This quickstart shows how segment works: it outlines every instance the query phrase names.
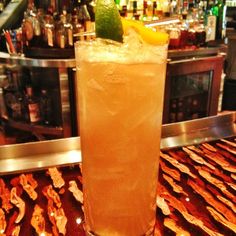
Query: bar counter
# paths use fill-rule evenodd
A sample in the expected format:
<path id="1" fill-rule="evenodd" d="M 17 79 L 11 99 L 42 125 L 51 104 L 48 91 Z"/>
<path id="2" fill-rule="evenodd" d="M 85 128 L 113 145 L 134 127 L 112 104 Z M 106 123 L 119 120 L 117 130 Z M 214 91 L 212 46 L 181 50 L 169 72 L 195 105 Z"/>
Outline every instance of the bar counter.
<path id="1" fill-rule="evenodd" d="M 172 124 L 163 125 L 162 130 L 160 168 L 158 182 L 157 213 L 156 230 L 155 235 L 225 235 L 230 236 L 236 234 L 236 161 L 236 112 Z M 4 230 L 9 236 L 16 227 L 20 228 L 20 235 L 33 235 L 37 230 L 30 224 L 35 205 L 42 209 L 45 220 L 45 231 L 51 233 L 53 227 L 56 233 L 63 232 L 67 235 L 84 235 L 83 224 L 84 219 L 81 200 L 76 199 L 71 191 L 72 182 L 77 184 L 78 189 L 82 190 L 81 160 L 80 141 L 79 137 L 22 144 L 0 146 L 0 195 L 1 199 L 14 189 L 18 189 L 17 194 L 26 203 L 24 215 L 20 210 L 22 214 L 19 223 L 13 221 L 19 216 L 17 207 L 11 204 L 11 206 L 2 203 L 2 207 L 5 211 L 7 226 Z M 52 187 L 55 195 L 59 196 L 59 205 L 53 210 L 62 209 L 61 216 L 66 221 L 59 227 L 55 224 L 56 220 L 50 216 L 51 209 L 48 205 L 48 199 L 47 190 Z M 36 183 L 34 187 L 38 197 L 33 200 L 23 188 L 22 178 L 28 178 L 29 183 Z M 57 189 L 50 172 L 54 167 L 61 172 L 65 183 Z"/>

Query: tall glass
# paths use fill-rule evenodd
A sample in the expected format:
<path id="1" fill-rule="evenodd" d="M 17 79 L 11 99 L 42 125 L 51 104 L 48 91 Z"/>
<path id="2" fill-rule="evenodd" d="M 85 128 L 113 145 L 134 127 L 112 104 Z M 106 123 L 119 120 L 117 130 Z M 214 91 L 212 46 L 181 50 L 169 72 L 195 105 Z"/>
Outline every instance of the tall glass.
<path id="1" fill-rule="evenodd" d="M 86 231 L 95 235 L 116 236 L 120 235 L 134 236 L 149 235 L 153 234 L 156 216 L 156 189 L 158 173 L 160 141 L 161 133 L 164 88 L 166 69 L 167 45 L 159 46 L 153 46 L 131 41 L 123 44 L 98 39 L 92 42 L 76 42 L 75 50 L 77 70 L 79 113 L 79 122 L 81 142 L 85 220 Z"/>

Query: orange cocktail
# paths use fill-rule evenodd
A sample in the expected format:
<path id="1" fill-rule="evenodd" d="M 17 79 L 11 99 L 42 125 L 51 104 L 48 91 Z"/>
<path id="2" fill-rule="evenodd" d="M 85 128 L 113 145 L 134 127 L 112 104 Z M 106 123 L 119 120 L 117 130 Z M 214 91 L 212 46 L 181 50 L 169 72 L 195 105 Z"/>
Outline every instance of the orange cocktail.
<path id="1" fill-rule="evenodd" d="M 164 88 L 166 65 L 167 45 L 155 46 L 139 42 L 138 40 L 132 44 L 128 42 L 122 44 L 99 39 L 92 42 L 78 42 L 75 47 L 77 67 L 79 114 L 82 157 L 84 203 L 86 230 L 96 235 L 123 235 L 134 236 L 149 234 L 153 232 L 155 222 L 156 200 L 156 190 L 158 171 L 159 153 L 161 132 Z"/>

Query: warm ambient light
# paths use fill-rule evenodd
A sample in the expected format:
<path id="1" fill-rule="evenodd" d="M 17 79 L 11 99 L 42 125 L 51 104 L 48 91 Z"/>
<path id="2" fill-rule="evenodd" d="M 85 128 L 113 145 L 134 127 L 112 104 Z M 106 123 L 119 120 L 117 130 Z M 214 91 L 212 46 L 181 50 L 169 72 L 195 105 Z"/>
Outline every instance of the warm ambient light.
<path id="1" fill-rule="evenodd" d="M 190 198 L 187 197 L 185 200 L 188 202 L 190 201 Z"/>
<path id="2" fill-rule="evenodd" d="M 76 223 L 79 224 L 83 223 L 82 222 L 82 217 L 81 219 L 80 217 L 76 219 Z"/>

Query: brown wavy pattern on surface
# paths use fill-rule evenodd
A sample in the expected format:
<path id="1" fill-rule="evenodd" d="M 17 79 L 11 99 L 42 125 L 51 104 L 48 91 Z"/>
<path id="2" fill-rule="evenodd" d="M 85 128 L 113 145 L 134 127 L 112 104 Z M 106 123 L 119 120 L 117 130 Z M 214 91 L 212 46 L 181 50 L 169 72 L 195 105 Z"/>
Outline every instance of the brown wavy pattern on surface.
<path id="1" fill-rule="evenodd" d="M 171 186 L 174 192 L 184 194 L 186 196 L 188 196 L 188 194 L 184 191 L 182 187 L 175 183 L 174 179 L 167 175 L 163 174 L 162 176 L 165 181 Z"/>
<path id="2" fill-rule="evenodd" d="M 181 175 L 179 171 L 175 169 L 171 168 L 169 168 L 161 159 L 160 164 L 160 166 L 163 172 L 169 175 L 174 179 L 178 181 L 180 181 L 181 177 Z"/>
<path id="3" fill-rule="evenodd" d="M 236 173 L 236 166 L 233 165 L 229 163 L 230 162 L 226 160 L 223 156 L 218 153 L 216 153 L 205 150 L 205 157 L 210 160 L 216 163 L 217 164 L 223 169 L 227 171 L 232 173 Z"/>
<path id="4" fill-rule="evenodd" d="M 214 177 L 208 172 L 200 168 L 198 168 L 198 171 L 201 177 L 202 177 L 206 180 L 211 184 L 218 188 L 220 191 L 221 189 L 222 194 L 223 194 L 229 198 L 233 201 L 236 202 L 236 198 L 235 195 L 228 191 L 228 190 L 226 186 L 223 181 L 221 181 L 218 179 Z"/>
<path id="5" fill-rule="evenodd" d="M 197 184 L 193 181 L 192 180 L 188 180 L 188 185 L 192 187 L 192 189 L 200 195 L 207 203 L 213 207 L 218 211 L 224 214 L 226 218 L 227 219 L 232 222 L 235 223 L 236 223 L 236 215 L 228 208 L 223 204 L 214 198 L 215 197 L 206 190 Z"/>
<path id="6" fill-rule="evenodd" d="M 200 147 L 204 152 L 205 153 L 211 154 L 212 152 L 218 157 L 222 157 L 229 161 L 233 161 L 234 162 L 236 161 L 235 159 L 235 155 L 234 155 L 230 153 L 226 150 L 222 149 L 221 148 L 216 146 L 216 144 L 202 143 L 200 146 Z"/>
<path id="7" fill-rule="evenodd" d="M 208 206 L 207 207 L 207 208 L 212 216 L 213 216 L 214 219 L 219 222 L 225 226 L 229 229 L 233 231 L 235 234 L 236 232 L 236 224 L 233 223 L 227 220 L 218 212 L 213 208 Z"/>
<path id="8" fill-rule="evenodd" d="M 224 139 L 220 139 L 220 141 L 224 142 L 233 147 L 236 148 L 236 142 L 231 141 Z"/>
<path id="9" fill-rule="evenodd" d="M 165 218 L 164 221 L 164 226 L 168 228 L 176 234 L 176 236 L 191 236 L 191 235 L 188 231 L 184 230 L 181 226 L 177 225 L 177 222 L 174 220 L 170 218 Z"/>
<path id="10" fill-rule="evenodd" d="M 188 148 L 187 147 L 183 147 L 182 150 L 186 152 L 192 160 L 199 164 L 201 164 L 206 166 L 213 170 L 217 169 L 211 164 L 204 159 L 200 156 L 196 154 L 196 153 L 192 151 Z"/>
<path id="11" fill-rule="evenodd" d="M 179 200 L 174 197 L 167 191 L 165 187 L 160 184 L 159 183 L 159 187 L 161 190 L 161 197 L 163 197 L 167 202 L 168 200 L 169 205 L 180 213 L 184 218 L 187 222 L 193 225 L 198 227 L 210 236 L 222 236 L 224 235 L 211 229 L 204 224 L 204 222 L 193 215 L 190 214 L 187 209 L 180 200 Z"/>
<path id="12" fill-rule="evenodd" d="M 171 164 L 176 168 L 181 171 L 181 172 L 186 174 L 193 178 L 197 178 L 197 176 L 191 173 L 190 169 L 185 165 L 179 162 L 173 158 L 168 155 L 161 152 L 160 156 L 162 156 L 160 157 L 167 161 Z"/>
<path id="13" fill-rule="evenodd" d="M 226 145 L 220 143 L 216 143 L 216 145 L 225 150 L 235 155 L 236 155 L 236 150 Z"/>

